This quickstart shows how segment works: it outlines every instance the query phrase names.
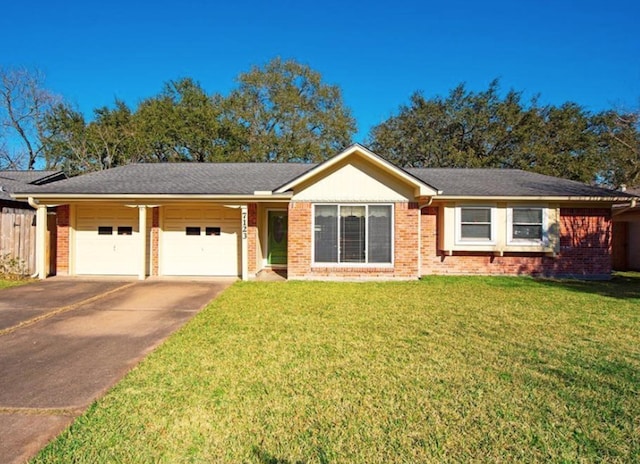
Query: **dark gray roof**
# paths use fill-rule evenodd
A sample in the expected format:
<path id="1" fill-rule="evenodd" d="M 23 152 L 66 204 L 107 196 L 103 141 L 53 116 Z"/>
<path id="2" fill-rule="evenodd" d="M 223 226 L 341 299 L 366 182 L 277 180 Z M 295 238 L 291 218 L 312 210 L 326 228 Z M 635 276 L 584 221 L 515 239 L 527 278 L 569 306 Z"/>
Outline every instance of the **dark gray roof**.
<path id="1" fill-rule="evenodd" d="M 60 177 L 64 177 L 64 175 L 61 171 L 49 170 L 0 170 L 0 180 L 7 179 L 19 182 L 25 184 L 30 184 L 34 183 L 37 184 L 52 178 Z"/>
<path id="2" fill-rule="evenodd" d="M 56 181 L 66 177 L 64 173 L 60 171 L 44 170 L 0 170 L 0 200 L 17 201 L 9 194 L 27 189 L 36 189 L 38 185 Z"/>
<path id="3" fill-rule="evenodd" d="M 470 197 L 548 196 L 611 197 L 623 197 L 628 196 L 622 192 L 596 187 L 573 181 L 520 170 L 500 169 L 467 169 L 445 168 L 409 168 L 408 172 L 430 185 L 442 191 L 442 195 Z"/>
<path id="4" fill-rule="evenodd" d="M 315 166 L 314 164 L 294 163 L 159 163 L 155 164 L 133 164 L 86 174 L 51 184 L 40 186 L 36 189 L 23 189 L 22 193 L 98 194 L 208 194 L 251 195 L 256 191 L 272 191 Z"/>
<path id="5" fill-rule="evenodd" d="M 303 174 L 318 165 L 303 163 L 155 163 L 151 164 L 133 164 L 87 174 L 49 184 L 37 186 L 30 185 L 21 187 L 21 193 L 86 194 L 140 194 L 144 195 L 163 194 L 192 194 L 251 195 L 256 191 L 273 191 Z M 600 188 L 564 179 L 518 170 L 494 169 L 412 168 L 405 171 L 448 196 L 475 197 L 541 196 L 576 197 L 627 197 L 625 193 Z"/>

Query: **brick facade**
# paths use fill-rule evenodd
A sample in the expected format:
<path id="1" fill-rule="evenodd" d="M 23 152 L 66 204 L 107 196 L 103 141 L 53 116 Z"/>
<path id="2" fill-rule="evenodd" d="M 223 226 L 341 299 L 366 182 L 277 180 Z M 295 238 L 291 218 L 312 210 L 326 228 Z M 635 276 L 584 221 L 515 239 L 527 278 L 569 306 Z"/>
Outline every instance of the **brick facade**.
<path id="1" fill-rule="evenodd" d="M 421 271 L 422 275 L 437 274 L 491 275 L 523 275 L 566 276 L 590 278 L 604 278 L 609 276 L 611 271 L 611 210 L 604 208 L 560 208 L 560 252 L 554 257 L 539 253 L 505 253 L 503 257 L 489 253 L 456 252 L 450 257 L 437 249 L 440 216 L 438 208 L 431 207 L 422 209 L 421 222 Z"/>
<path id="2" fill-rule="evenodd" d="M 289 204 L 288 219 L 288 277 L 292 279 L 381 279 L 400 278 L 409 279 L 418 277 L 418 251 L 416 245 L 418 241 L 418 207 L 416 203 L 395 203 L 394 208 L 394 266 L 347 266 L 333 265 L 312 266 L 312 243 L 311 236 L 312 232 L 313 210 L 312 203 L 306 202 L 293 202 Z"/>
<path id="3" fill-rule="evenodd" d="M 611 259 L 612 224 L 610 208 L 560 208 L 560 250 L 556 257 L 540 253 L 505 253 L 503 257 L 487 252 L 455 252 L 450 257 L 438 249 L 439 223 L 442 219 L 439 207 L 427 207 L 420 210 L 414 202 L 403 202 L 394 204 L 394 266 L 312 266 L 312 236 L 313 208 L 311 202 L 291 202 L 288 207 L 288 276 L 292 279 L 410 279 L 425 275 L 524 275 L 569 276 L 588 278 L 605 278 L 611 274 Z M 70 205 L 57 206 L 57 230 L 56 269 L 58 275 L 68 275 L 70 271 Z M 248 204 L 248 254 L 249 274 L 254 276 L 259 269 L 258 248 L 259 232 L 257 204 Z M 152 208 L 150 274 L 154 276 L 159 275 L 159 257 L 160 213 L 159 208 Z M 418 235 L 418 217 L 422 233 Z"/>
<path id="4" fill-rule="evenodd" d="M 69 254 L 70 212 L 70 205 L 61 205 L 56 208 L 57 228 L 56 261 L 56 275 L 69 275 Z"/>

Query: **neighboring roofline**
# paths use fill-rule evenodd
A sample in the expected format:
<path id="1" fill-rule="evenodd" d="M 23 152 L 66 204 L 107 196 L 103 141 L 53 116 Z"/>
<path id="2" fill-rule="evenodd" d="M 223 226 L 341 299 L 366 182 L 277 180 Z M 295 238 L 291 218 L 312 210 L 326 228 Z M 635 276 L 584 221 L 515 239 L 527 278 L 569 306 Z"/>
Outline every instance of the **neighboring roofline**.
<path id="1" fill-rule="evenodd" d="M 415 197 L 435 196 L 441 193 L 440 191 L 412 174 L 396 166 L 358 143 L 354 143 L 337 155 L 319 164 L 274 190 L 276 194 L 292 190 L 293 188 L 315 176 L 319 173 L 337 164 L 347 157 L 355 153 L 363 155 L 379 167 L 383 169 L 408 183 L 412 184 L 416 190 Z"/>
<path id="2" fill-rule="evenodd" d="M 622 202 L 629 202 L 630 198 L 628 197 L 604 197 L 582 196 L 525 196 L 521 195 L 517 196 L 493 196 L 445 195 L 435 197 L 434 201 L 518 201 L 576 201 L 599 202 L 615 203 Z"/>
<path id="3" fill-rule="evenodd" d="M 56 178 L 60 177 L 59 181 L 60 180 L 67 179 L 68 177 L 64 171 L 56 171 L 42 178 L 38 178 L 29 184 L 36 185 L 42 185 L 53 182 L 59 180 Z"/>

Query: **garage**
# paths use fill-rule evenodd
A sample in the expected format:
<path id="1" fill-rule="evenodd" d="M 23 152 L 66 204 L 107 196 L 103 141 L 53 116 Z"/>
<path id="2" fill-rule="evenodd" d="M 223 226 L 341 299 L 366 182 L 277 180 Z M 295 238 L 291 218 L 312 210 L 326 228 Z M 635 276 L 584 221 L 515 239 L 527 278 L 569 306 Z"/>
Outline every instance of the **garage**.
<path id="1" fill-rule="evenodd" d="M 91 206 L 77 205 L 76 210 L 75 239 L 75 273 L 81 275 L 134 275 L 138 273 L 137 266 L 140 255 L 139 247 L 140 243 L 138 224 L 138 209 L 121 206 Z"/>
<path id="2" fill-rule="evenodd" d="M 189 276 L 238 276 L 240 272 L 241 253 L 240 232 L 241 225 L 239 208 L 233 208 L 221 206 L 196 207 L 192 206 L 172 206 L 162 206 L 162 231 L 160 243 L 160 267 L 162 275 Z"/>

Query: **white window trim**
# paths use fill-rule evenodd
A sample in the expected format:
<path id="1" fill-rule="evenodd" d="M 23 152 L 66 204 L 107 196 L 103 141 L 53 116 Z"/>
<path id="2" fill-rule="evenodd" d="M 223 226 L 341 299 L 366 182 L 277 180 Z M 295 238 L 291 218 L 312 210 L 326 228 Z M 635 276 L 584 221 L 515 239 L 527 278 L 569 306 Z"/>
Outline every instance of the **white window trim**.
<path id="1" fill-rule="evenodd" d="M 496 245 L 496 232 L 497 228 L 496 219 L 496 210 L 497 208 L 495 204 L 464 204 L 455 206 L 455 245 Z M 491 238 L 489 240 L 473 239 L 466 239 L 462 238 L 461 215 L 461 209 L 490 209 Z"/>
<path id="2" fill-rule="evenodd" d="M 312 208 L 311 235 L 311 257 L 312 267 L 326 267 L 358 268 L 367 267 L 376 268 L 393 267 L 395 258 L 395 208 L 393 203 L 354 203 L 336 202 L 334 203 L 314 203 Z M 391 210 L 391 262 L 381 263 L 371 263 L 367 262 L 359 263 L 344 263 L 340 262 L 339 249 L 338 250 L 338 262 L 319 262 L 315 260 L 315 210 L 316 206 L 338 206 L 338 218 L 340 213 L 340 207 L 344 206 L 348 207 L 365 206 L 366 230 L 368 233 L 369 227 L 369 223 L 368 206 L 389 206 Z M 368 261 L 368 234 L 365 246 L 365 256 Z M 339 243 L 340 231 L 340 221 L 338 221 L 338 226 L 337 230 Z"/>
<path id="3" fill-rule="evenodd" d="M 548 207 L 539 205 L 509 205 L 507 208 L 507 244 L 514 246 L 527 246 L 538 247 L 542 246 L 546 247 L 549 246 L 549 242 Z M 515 239 L 513 236 L 513 209 L 538 209 L 542 210 L 542 239 L 540 240 Z"/>

